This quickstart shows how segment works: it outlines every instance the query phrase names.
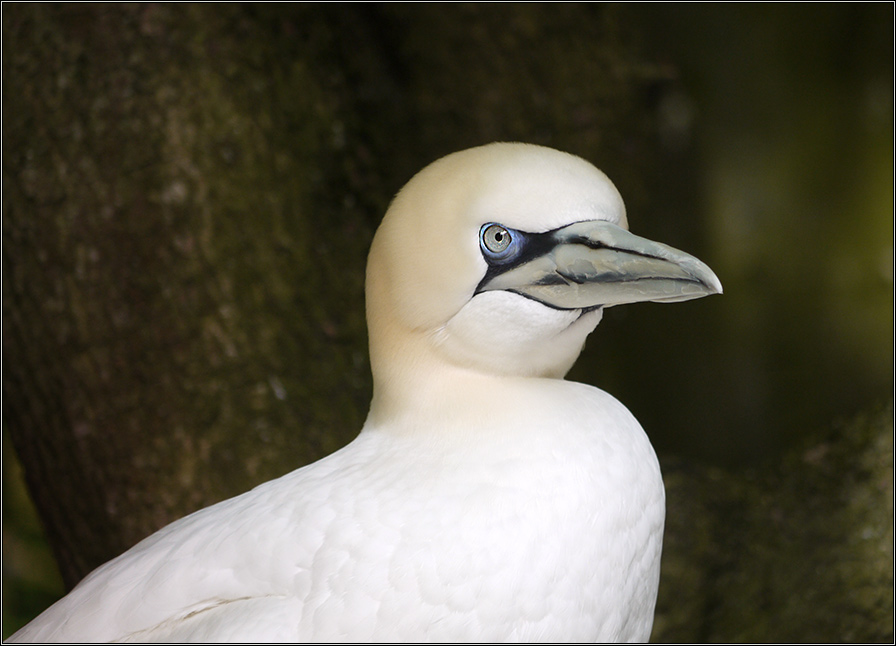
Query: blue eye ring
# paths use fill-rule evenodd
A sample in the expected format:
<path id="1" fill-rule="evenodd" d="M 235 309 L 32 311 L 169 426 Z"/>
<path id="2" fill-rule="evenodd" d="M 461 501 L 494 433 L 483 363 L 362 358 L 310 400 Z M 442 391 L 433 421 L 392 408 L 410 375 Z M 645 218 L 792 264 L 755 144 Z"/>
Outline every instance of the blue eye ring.
<path id="1" fill-rule="evenodd" d="M 523 235 L 498 223 L 491 222 L 483 225 L 480 230 L 480 247 L 484 257 L 490 263 L 494 262 L 501 263 L 514 258 L 520 251 L 522 247 Z"/>

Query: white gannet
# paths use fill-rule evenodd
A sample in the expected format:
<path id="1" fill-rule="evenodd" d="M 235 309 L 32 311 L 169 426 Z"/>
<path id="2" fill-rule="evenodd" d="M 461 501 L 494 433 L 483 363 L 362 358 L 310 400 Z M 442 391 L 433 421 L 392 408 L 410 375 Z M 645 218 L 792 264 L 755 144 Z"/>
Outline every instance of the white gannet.
<path id="1" fill-rule="evenodd" d="M 713 271 L 692 256 L 629 233 L 622 199 L 606 175 L 579 157 L 531 144 L 497 143 L 452 154 L 421 170 L 396 196 L 373 239 L 367 270 L 367 310 L 374 391 L 367 421 L 355 441 L 326 458 L 170 524 L 90 574 L 66 596 L 13 636 L 13 641 L 128 641 L 571 642 L 646 641 L 650 635 L 658 582 L 664 515 L 664 491 L 657 459 L 643 429 L 623 405 L 598 388 L 562 380 L 607 306 L 638 301 L 679 301 L 722 292 Z"/>

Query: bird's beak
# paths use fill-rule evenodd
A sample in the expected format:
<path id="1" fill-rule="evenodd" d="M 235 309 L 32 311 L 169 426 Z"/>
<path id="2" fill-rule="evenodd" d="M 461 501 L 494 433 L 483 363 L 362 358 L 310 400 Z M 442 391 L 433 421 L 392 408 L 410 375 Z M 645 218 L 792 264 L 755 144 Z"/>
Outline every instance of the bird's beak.
<path id="1" fill-rule="evenodd" d="M 665 245 L 636 236 L 620 227 L 605 221 L 582 221 L 546 233 L 526 234 L 525 246 L 517 258 L 508 263 L 492 264 L 476 292 L 504 290 L 520 294 L 559 309 L 587 309 L 643 301 L 674 302 L 688 300 L 722 292 L 721 283 L 710 268 L 695 257 Z"/>

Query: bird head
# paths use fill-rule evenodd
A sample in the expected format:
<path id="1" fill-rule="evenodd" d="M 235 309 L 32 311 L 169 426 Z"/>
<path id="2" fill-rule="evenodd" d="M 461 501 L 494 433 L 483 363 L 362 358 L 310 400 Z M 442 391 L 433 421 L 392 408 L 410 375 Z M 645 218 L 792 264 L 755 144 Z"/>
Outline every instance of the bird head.
<path id="1" fill-rule="evenodd" d="M 428 360 L 487 375 L 563 377 L 577 358 L 587 336 L 599 322 L 604 307 L 639 301 L 679 301 L 722 292 L 718 279 L 706 265 L 690 255 L 628 233 L 624 202 L 612 182 L 599 170 L 579 157 L 544 147 L 517 143 L 496 143 L 451 154 L 422 169 L 395 197 L 372 242 L 367 271 L 367 313 L 375 384 L 386 375 L 386 365 L 419 367 Z"/>

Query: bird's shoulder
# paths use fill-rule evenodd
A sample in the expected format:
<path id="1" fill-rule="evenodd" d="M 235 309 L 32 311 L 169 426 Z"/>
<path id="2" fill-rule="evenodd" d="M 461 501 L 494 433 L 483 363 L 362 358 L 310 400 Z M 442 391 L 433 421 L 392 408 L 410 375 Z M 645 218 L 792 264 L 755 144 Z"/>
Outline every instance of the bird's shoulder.
<path id="1" fill-rule="evenodd" d="M 259 636 L 290 627 L 291 634 L 271 633 L 272 640 L 370 638 L 388 627 L 383 636 L 426 634 L 425 618 L 405 614 L 410 597 L 440 616 L 443 628 L 456 621 L 455 634 L 463 634 L 464 626 L 491 625 L 498 635 L 513 628 L 478 616 L 477 595 L 525 604 L 533 620 L 518 623 L 534 631 L 547 630 L 552 620 L 566 621 L 561 597 L 521 599 L 504 589 L 508 581 L 525 588 L 567 590 L 591 588 L 598 594 L 616 575 L 583 570 L 580 564 L 602 562 L 615 547 L 605 542 L 582 540 L 592 533 L 619 537 L 635 558 L 645 549 L 654 550 L 652 535 L 662 523 L 662 486 L 652 449 L 636 419 L 615 398 L 593 387 L 549 379 L 533 388 L 526 383 L 492 393 L 503 404 L 475 429 L 457 427 L 470 421 L 459 411 L 450 425 L 433 423 L 409 433 L 384 426 L 367 426 L 351 444 L 326 458 L 172 523 L 92 573 L 20 638 L 30 641 L 181 640 L 218 640 L 240 634 Z M 530 564 L 522 575 L 519 564 Z"/>
<path id="2" fill-rule="evenodd" d="M 260 598 L 295 597 L 296 588 L 302 586 L 300 571 L 310 569 L 310 561 L 325 539 L 327 528 L 336 515 L 330 494 L 341 478 L 367 459 L 369 442 L 360 441 L 329 456 L 237 496 L 202 509 L 169 524 L 90 573 L 69 593 L 13 638 L 22 641 L 108 641 L 151 636 L 150 632 L 188 617 L 196 616 L 228 603 Z"/>

